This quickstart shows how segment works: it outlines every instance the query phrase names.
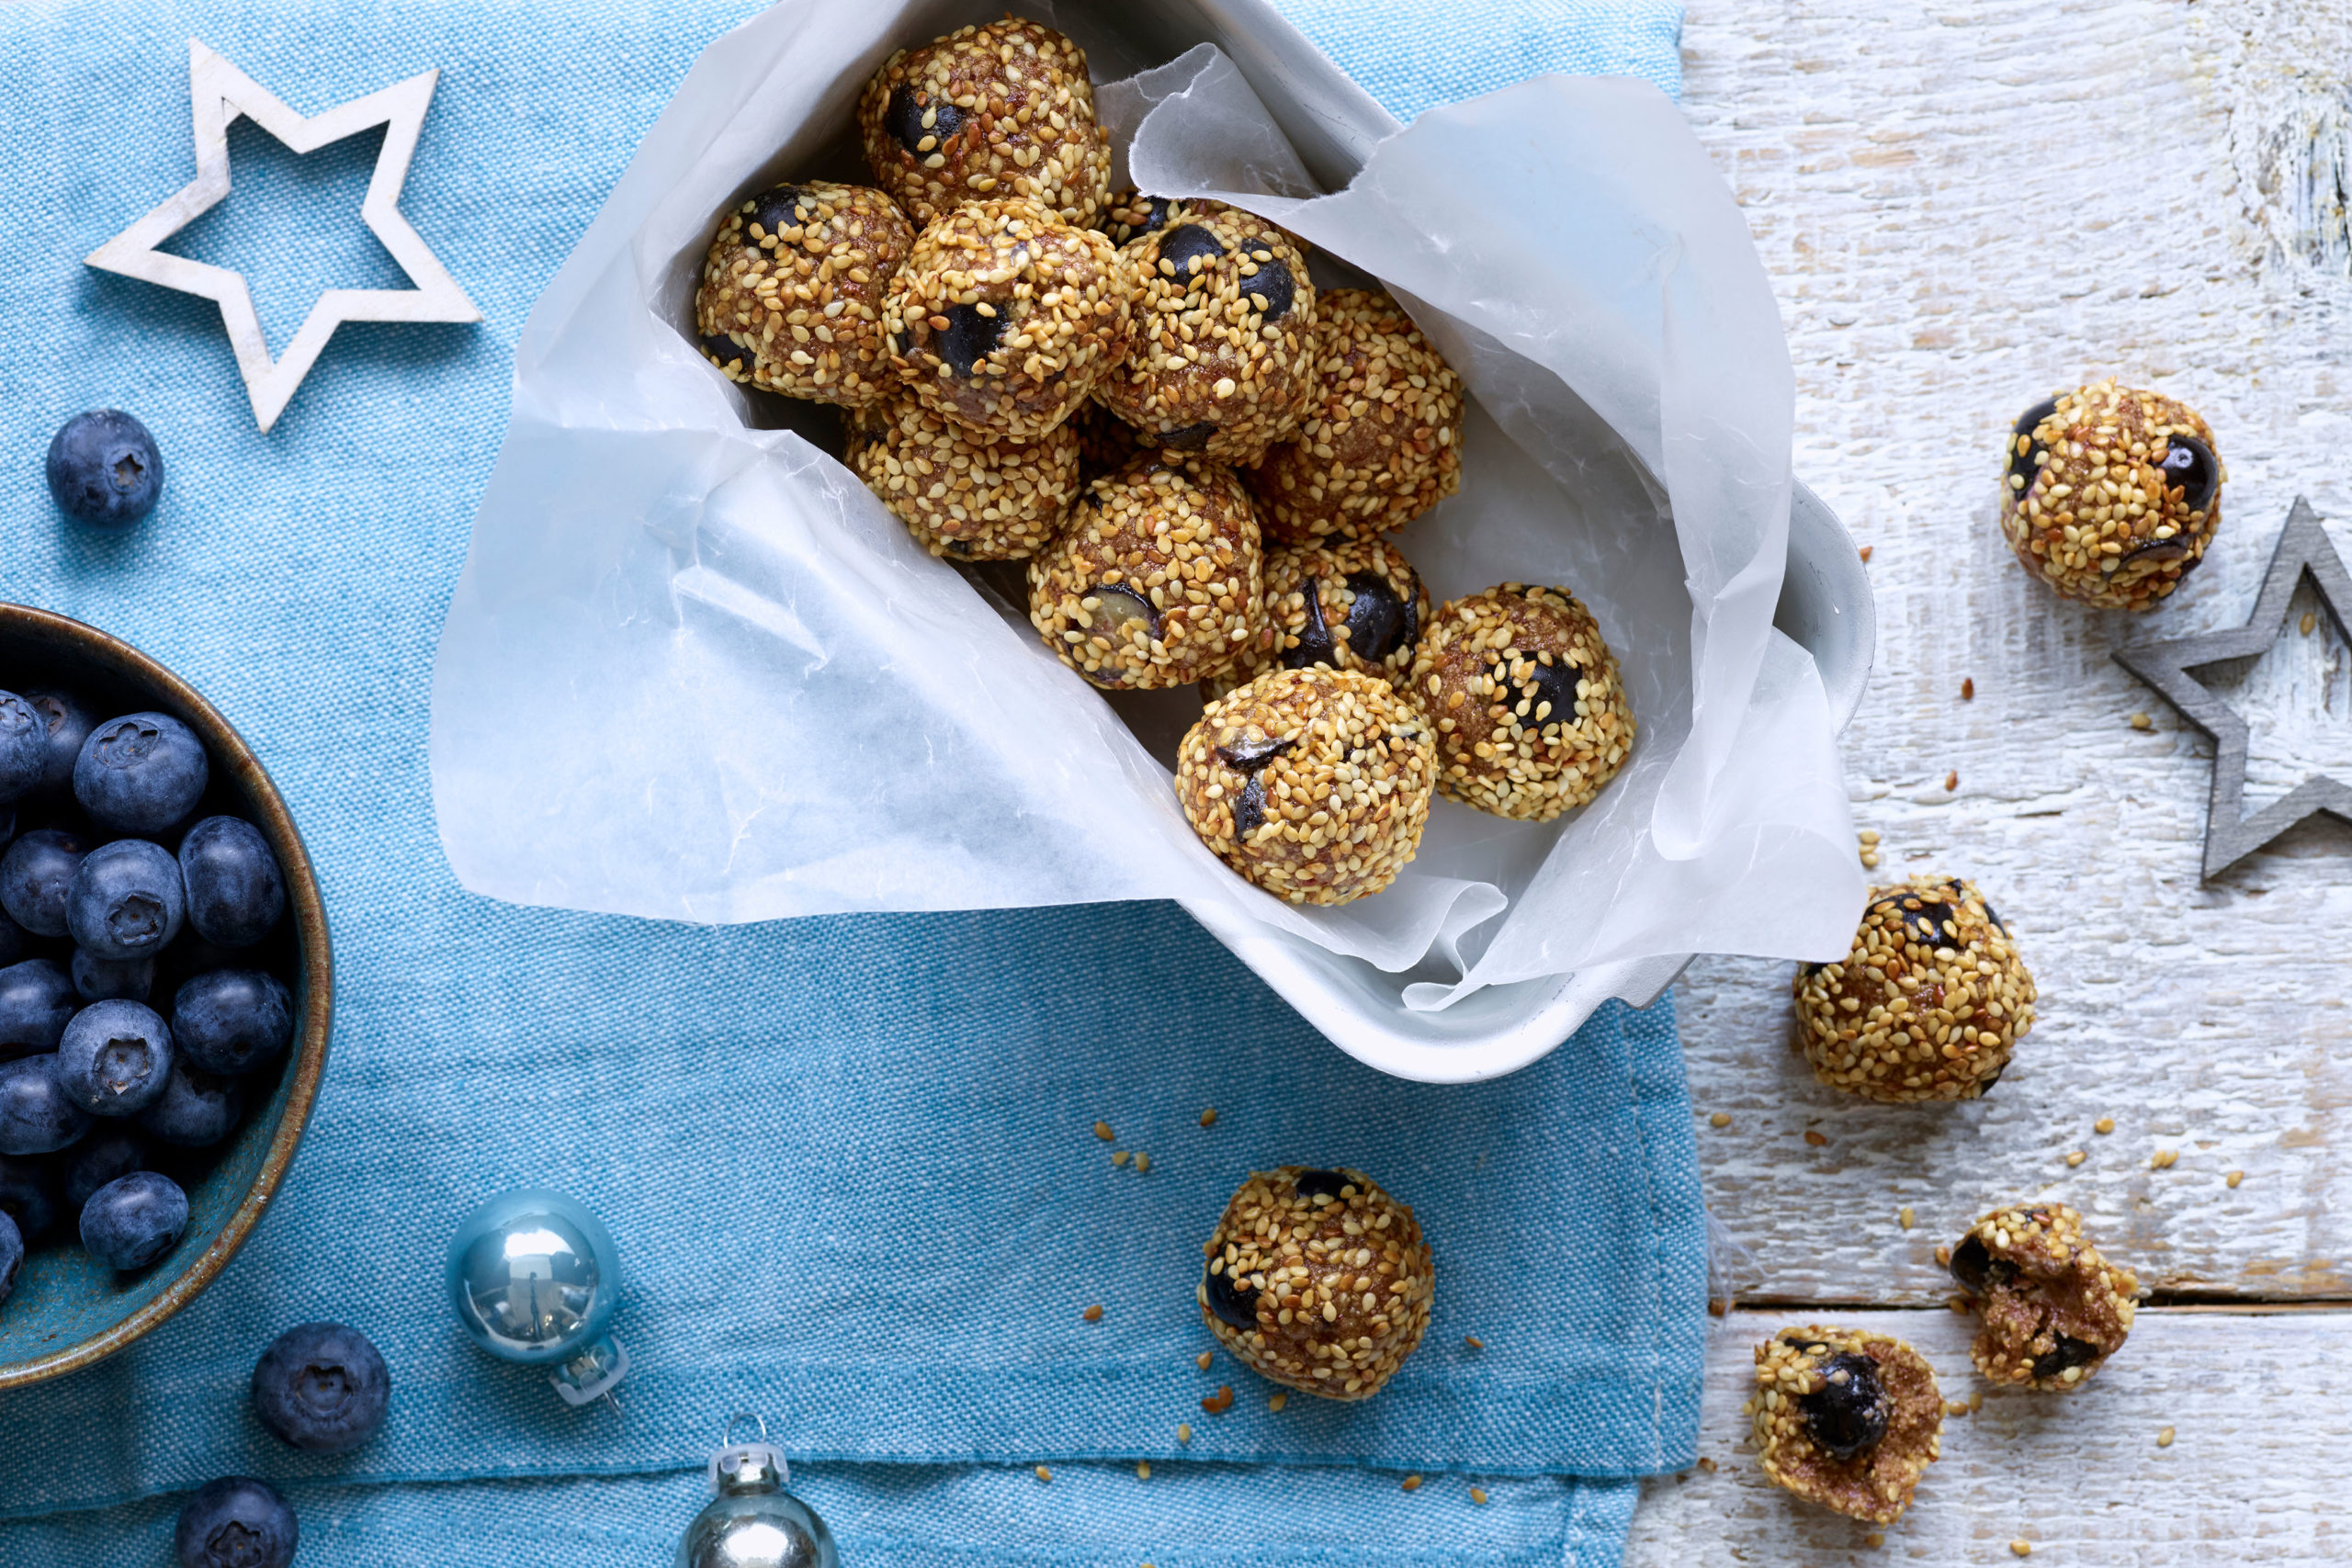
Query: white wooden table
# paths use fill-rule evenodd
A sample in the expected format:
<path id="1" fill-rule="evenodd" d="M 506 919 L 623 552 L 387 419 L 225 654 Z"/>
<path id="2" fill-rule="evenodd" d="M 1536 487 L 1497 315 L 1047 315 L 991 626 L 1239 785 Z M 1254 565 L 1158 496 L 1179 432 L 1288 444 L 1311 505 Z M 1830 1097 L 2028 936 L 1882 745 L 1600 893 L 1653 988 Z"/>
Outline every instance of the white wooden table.
<path id="1" fill-rule="evenodd" d="M 2017 931 L 2041 988 L 2038 1024 L 1992 1097 L 1962 1108 L 1871 1108 L 1819 1089 L 1790 1049 L 1786 964 L 1702 960 L 1678 987 L 1711 1211 L 1751 1255 L 1739 1300 L 1711 1351 L 1700 1470 L 1648 1485 L 1628 1562 L 2009 1562 L 2019 1540 L 2039 1562 L 2139 1565 L 2352 1562 L 2352 1529 L 2334 1475 L 2352 1419 L 2352 829 L 2313 822 L 2209 885 L 2198 877 L 2211 746 L 2110 660 L 2115 647 L 2241 624 L 2293 498 L 2307 493 L 2352 558 L 2352 0 L 1692 1 L 1685 34 L 1686 109 L 1742 201 L 1779 291 L 1798 375 L 1798 469 L 1868 546 L 1882 627 L 1875 676 L 1845 746 L 1859 824 L 1880 833 L 1883 879 L 1926 868 L 1976 877 Z M 1934 1251 L 1996 1202 L 2042 1197 L 2071 1202 L 2154 1293 L 2126 1349 L 2077 1397 L 1989 1393 L 1980 1413 L 1953 1419 L 1909 1516 L 1883 1533 L 1797 1504 L 1761 1483 L 1738 1417 L 1753 1344 L 1781 1323 L 1856 1316 L 1920 1347 L 1954 1398 L 1979 1389 Z M 2183 397 L 2211 422 L 2229 474 L 2221 535 L 2204 567 L 2151 616 L 2088 612 L 2053 598 L 2010 560 L 1995 523 L 2001 436 L 2041 396 L 2109 373 Z M 2352 779 L 2352 661 L 2324 615 L 2223 686 L 2255 723 L 2249 808 L 2315 770 Z"/>

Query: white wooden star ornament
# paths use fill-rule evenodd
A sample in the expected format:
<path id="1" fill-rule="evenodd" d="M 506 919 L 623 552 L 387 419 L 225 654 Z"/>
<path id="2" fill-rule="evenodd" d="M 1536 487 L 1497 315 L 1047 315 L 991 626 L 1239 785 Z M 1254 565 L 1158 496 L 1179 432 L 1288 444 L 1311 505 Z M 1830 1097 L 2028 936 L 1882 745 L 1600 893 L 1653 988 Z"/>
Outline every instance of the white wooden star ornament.
<path id="1" fill-rule="evenodd" d="M 475 322 L 481 315 L 397 208 L 438 74 L 437 68 L 313 117 L 300 116 L 213 51 L 190 40 L 190 77 L 197 178 L 87 257 L 88 265 L 212 299 L 217 302 L 261 431 L 271 429 L 339 324 L 345 321 Z M 238 272 L 164 252 L 156 247 L 228 196 L 231 186 L 226 130 L 240 115 L 248 117 L 293 152 L 305 154 L 379 124 L 388 127 L 360 215 L 416 287 L 409 289 L 330 289 L 323 291 L 280 356 L 272 360 L 244 276 Z"/>

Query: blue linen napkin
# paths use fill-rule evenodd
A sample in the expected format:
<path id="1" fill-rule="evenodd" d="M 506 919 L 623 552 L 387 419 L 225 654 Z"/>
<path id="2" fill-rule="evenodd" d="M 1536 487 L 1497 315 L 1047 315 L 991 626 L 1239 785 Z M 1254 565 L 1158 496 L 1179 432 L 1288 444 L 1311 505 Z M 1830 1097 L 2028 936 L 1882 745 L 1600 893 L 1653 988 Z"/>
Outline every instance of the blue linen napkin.
<path id="1" fill-rule="evenodd" d="M 1613 1562 L 1633 1502 L 1630 1475 L 1689 1462 L 1695 1424 L 1704 1255 L 1689 1112 L 1669 1008 L 1607 1010 L 1547 1061 L 1501 1083 L 1443 1090 L 1385 1080 L 1338 1055 L 1182 914 L 1165 905 L 821 920 L 707 931 L 495 905 L 458 889 L 434 837 L 424 749 L 432 645 L 503 426 L 514 341 L 530 305 L 701 46 L 753 8 L 741 0 L 665 0 L 560 12 L 521 0 L 492 17 L 366 4 L 272 18 L 152 0 L 48 0 L 0 8 L 8 115 L 0 441 L 0 596 L 62 610 L 130 638 L 192 679 L 255 744 L 305 830 L 334 917 L 340 981 L 335 1053 L 310 1136 L 279 1204 L 220 1284 L 153 1335 L 96 1368 L 0 1401 L 0 1562 L 161 1559 L 176 1489 L 239 1470 L 286 1481 L 322 1562 L 650 1561 L 698 1504 L 698 1468 L 730 1410 L 763 1409 L 855 1562 Z M 402 208 L 486 313 L 482 327 L 346 327 L 270 436 L 257 435 L 210 304 L 86 270 L 77 258 L 176 188 L 189 172 L 185 41 L 193 33 L 305 113 L 439 64 L 444 68 Z M 1438 1247 L 1439 1304 L 1429 1344 L 1380 1400 L 1267 1410 L 1264 1386 L 1223 1358 L 1204 1375 L 1191 1290 L 1199 1241 L 1242 1171 L 1290 1159 L 1365 1166 L 1417 1206 Z M 456 1334 L 440 1294 L 441 1247 L 472 1201 L 523 1180 L 568 1187 L 607 1218 L 628 1268 L 627 1413 L 563 1410 L 541 1379 L 481 1359 Z M 172 247 L 246 272 L 272 341 L 282 344 L 322 285 L 401 287 L 401 276 L 355 220 L 377 136 L 298 159 L 243 124 L 231 133 L 235 194 Z M 348 1461 L 308 1461 L 274 1447 L 241 1409 L 252 1358 L 280 1327 L 322 1315 L 357 1323 L 386 1348 L 398 1391 L 386 1436 Z M 157 430 L 171 476 L 156 516 L 122 538 L 63 525 L 42 491 L 38 455 L 66 413 L 103 403 L 136 410 Z M 1553 11 L 1549 28 L 1502 30 L 1478 85 L 1611 62 L 1672 85 L 1672 13 L 1631 6 Z M 1401 13 L 1300 2 L 1300 16 L 1404 118 L 1419 105 Z M 1113 1167 L 1097 1118 L 1154 1168 Z M 1460 1472 L 1408 1496 L 1395 1472 Z M 1221 1382 L 1241 1396 L 1223 1417 L 1196 1404 Z"/>

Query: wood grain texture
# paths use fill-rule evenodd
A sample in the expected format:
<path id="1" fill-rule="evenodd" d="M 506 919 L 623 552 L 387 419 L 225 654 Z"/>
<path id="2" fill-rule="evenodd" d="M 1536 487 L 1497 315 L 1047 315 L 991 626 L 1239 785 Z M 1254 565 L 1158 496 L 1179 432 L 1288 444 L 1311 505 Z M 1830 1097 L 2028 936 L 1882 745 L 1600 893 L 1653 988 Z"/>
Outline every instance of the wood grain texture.
<path id="1" fill-rule="evenodd" d="M 2352 829 L 2312 822 L 2210 885 L 2198 878 L 2211 748 L 2110 660 L 2115 647 L 2242 623 L 2293 497 L 2306 493 L 2352 558 L 2352 2 L 1985 0 L 1975 6 L 1693 0 L 1685 30 L 1686 110 L 1742 200 L 1781 301 L 1798 375 L 1798 468 L 1869 547 L 1882 627 L 1876 674 L 1845 744 L 1858 824 L 1882 833 L 1882 878 L 1924 870 L 1974 877 L 2015 929 L 2041 989 L 2038 1023 L 1994 1095 L 1976 1105 L 1914 1110 L 1871 1107 L 1819 1089 L 1790 1050 L 1786 964 L 1702 959 L 1679 989 L 1710 1208 L 1754 1256 L 1747 1298 L 1897 1304 L 1939 1301 L 1950 1288 L 1931 1252 L 1998 1202 L 2046 1195 L 2080 1207 L 2094 1237 L 2160 1294 L 2352 1299 L 2352 1181 L 2337 1151 L 2352 1140 Z M 1995 523 L 2003 432 L 2041 396 L 2110 373 L 2184 398 L 2211 422 L 2228 473 L 2222 530 L 2203 568 L 2150 615 L 2089 611 L 2056 599 L 2010 558 Z M 2264 705 L 2255 796 L 2292 784 L 2301 749 L 2320 766 L 2352 754 L 2344 651 L 2325 631 L 2233 676 L 2233 699 Z"/>
<path id="2" fill-rule="evenodd" d="M 2342 1441 L 2352 1378 L 2340 1313 L 2249 1314 L 2152 1310 L 2143 1313 L 2126 1346 L 2081 1393 L 2060 1397 L 1990 1389 L 1977 1381 L 1966 1352 L 1974 1322 L 1940 1311 L 1777 1314 L 1737 1312 L 1723 1322 L 1710 1348 L 1701 1453 L 1717 1467 L 1646 1482 L 1625 1557 L 1627 1568 L 1685 1568 L 1690 1564 L 2015 1563 L 2009 1542 L 2027 1540 L 2034 1564 L 2131 1563 L 2136 1568 L 2341 1563 L 2352 1555 L 2352 1533 L 2307 1477 Z M 1887 1528 L 1850 1521 L 1795 1500 L 1762 1478 L 1738 1408 L 1751 1387 L 1753 1345 L 1787 1322 L 1859 1324 L 1909 1342 L 1931 1361 L 1947 1400 L 1985 1390 L 1980 1412 L 1945 1420 L 1941 1459 L 1928 1470 L 1905 1518 Z M 2164 1427 L 2177 1433 L 2170 1447 L 2156 1446 Z"/>

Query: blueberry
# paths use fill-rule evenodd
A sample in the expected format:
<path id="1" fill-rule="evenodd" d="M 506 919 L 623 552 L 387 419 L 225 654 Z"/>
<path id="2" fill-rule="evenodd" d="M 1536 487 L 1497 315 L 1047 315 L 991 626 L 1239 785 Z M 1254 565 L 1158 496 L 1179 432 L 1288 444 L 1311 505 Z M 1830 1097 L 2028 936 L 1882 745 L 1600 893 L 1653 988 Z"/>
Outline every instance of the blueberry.
<path id="1" fill-rule="evenodd" d="M 1216 750 L 1220 760 L 1236 770 L 1253 775 L 1273 759 L 1292 749 L 1295 740 L 1263 738 L 1255 739 L 1242 739 L 1218 745 Z"/>
<path id="2" fill-rule="evenodd" d="M 155 958 L 146 957 L 126 960 L 103 959 L 76 948 L 71 962 L 71 975 L 75 990 L 85 1001 L 96 1002 L 118 998 L 144 1003 L 151 994 L 155 968 Z"/>
<path id="3" fill-rule="evenodd" d="M 82 806 L 99 822 L 125 833 L 162 832 L 182 821 L 194 808 L 209 780 L 209 764 L 202 743 L 182 722 L 162 713 L 143 712 L 107 721 L 92 729 L 76 759 L 72 788 Z"/>
<path id="4" fill-rule="evenodd" d="M 1345 581 L 1353 596 L 1346 616 L 1350 648 L 1358 659 L 1375 665 L 1384 661 L 1400 648 L 1418 640 L 1418 604 L 1401 598 L 1384 576 L 1371 572 L 1350 573 Z"/>
<path id="5" fill-rule="evenodd" d="M 2166 454 L 2160 466 L 2166 487 L 2184 490 L 2184 504 L 2192 511 L 2206 510 L 2220 487 L 2219 467 L 2210 447 L 2197 437 L 2175 433 L 2170 436 Z"/>
<path id="6" fill-rule="evenodd" d="M 1973 1234 L 1954 1248 L 1949 1269 L 1955 1280 L 1971 1292 L 1984 1296 L 1993 1289 L 2007 1285 L 2017 1277 L 2017 1266 L 2008 1260 L 1992 1258 L 1985 1242 Z"/>
<path id="7" fill-rule="evenodd" d="M 1245 840 L 1252 837 L 1264 823 L 1265 800 L 1262 781 L 1255 773 L 1249 777 L 1233 807 L 1234 827 L 1236 840 Z"/>
<path id="8" fill-rule="evenodd" d="M 1930 949 L 1947 946 L 1956 938 L 1943 928 L 1957 918 L 1957 899 L 1951 904 L 1943 903 L 1939 896 L 1926 895 L 1908 889 L 1877 901 L 1871 908 L 1892 909 L 1908 942 Z M 1917 908 L 1908 906 L 1917 901 Z"/>
<path id="9" fill-rule="evenodd" d="M 57 1166 L 51 1160 L 0 1156 L 0 1213 L 14 1222 L 22 1237 L 28 1242 L 41 1235 L 54 1221 L 60 1184 Z"/>
<path id="10" fill-rule="evenodd" d="M 1295 1182 L 1295 1190 L 1299 1197 L 1311 1201 L 1319 1198 L 1339 1199 L 1344 1187 L 1352 1179 L 1342 1171 L 1325 1169 L 1311 1169 L 1300 1172 Z"/>
<path id="11" fill-rule="evenodd" d="M 1279 660 L 1287 668 L 1303 669 L 1322 665 L 1337 667 L 1337 655 L 1334 638 L 1322 610 L 1319 595 L 1319 580 L 1311 578 L 1302 583 L 1306 620 L 1300 632 L 1297 644 L 1283 650 Z"/>
<path id="12" fill-rule="evenodd" d="M 50 1153 L 71 1145 L 89 1131 L 93 1118 L 65 1094 L 56 1071 L 57 1057 L 51 1054 L 24 1057 L 0 1065 L 0 1154 L 22 1156 Z"/>
<path id="13" fill-rule="evenodd" d="M 787 230 L 802 226 L 797 209 L 808 195 L 803 188 L 796 186 L 785 185 L 771 188 L 753 198 L 750 223 L 757 225 L 766 236 L 780 236 Z"/>
<path id="14" fill-rule="evenodd" d="M 96 1190 L 133 1171 L 152 1169 L 153 1156 L 149 1141 L 132 1127 L 119 1122 L 101 1124 L 65 1156 L 62 1199 L 69 1212 L 78 1214 Z"/>
<path id="15" fill-rule="evenodd" d="M 255 1365 L 251 1382 L 251 1407 L 263 1425 L 288 1446 L 310 1452 L 342 1454 L 359 1448 L 375 1436 L 386 1418 L 390 1392 L 389 1368 L 374 1345 L 358 1330 L 334 1323 L 311 1323 L 287 1330 L 266 1348 Z"/>
<path id="16" fill-rule="evenodd" d="M 1159 641 L 1162 628 L 1159 614 L 1143 595 L 1125 584 L 1096 584 L 1089 592 L 1099 601 L 1096 608 L 1090 614 L 1093 630 L 1105 634 L 1115 649 L 1125 647 L 1125 628 L 1133 623 L 1142 625 L 1149 640 Z"/>
<path id="17" fill-rule="evenodd" d="M 300 1534 L 297 1517 L 279 1494 L 265 1482 L 248 1477 L 223 1477 L 206 1484 L 190 1498 L 179 1516 L 174 1541 L 178 1568 L 289 1568 L 295 1558 Z"/>
<path id="18" fill-rule="evenodd" d="M 164 1090 L 175 1058 L 174 1032 L 155 1012 L 137 1001 L 116 999 L 96 1002 L 78 1013 L 65 1030 L 54 1067 L 62 1089 L 81 1108 L 98 1117 L 128 1117 L 155 1102 Z"/>
<path id="19" fill-rule="evenodd" d="M 165 471 L 152 434 L 135 417 L 111 409 L 85 412 L 68 421 L 55 434 L 47 453 L 46 473 L 49 489 L 58 507 L 79 521 L 108 527 L 130 527 L 150 513 L 159 497 Z"/>
<path id="20" fill-rule="evenodd" d="M 0 1302 L 4 1302 L 13 1292 L 26 1255 L 25 1241 L 14 1221 L 4 1212 L 0 1212 Z"/>
<path id="21" fill-rule="evenodd" d="M 894 88 L 883 116 L 884 128 L 910 155 L 927 156 L 960 132 L 967 118 L 963 110 L 945 101 L 928 101 L 912 87 L 902 84 Z M 926 128 L 922 122 L 926 112 L 932 116 L 933 124 Z M 921 144 L 926 137 L 933 140 L 933 147 L 926 148 Z"/>
<path id="22" fill-rule="evenodd" d="M 94 1258 L 121 1272 L 144 1269 L 170 1251 L 185 1234 L 189 1220 L 189 1205 L 184 1190 L 173 1180 L 152 1170 L 131 1171 L 97 1190 L 84 1205 L 79 1224 L 83 1246 Z"/>
<path id="23" fill-rule="evenodd" d="M 731 337 L 721 334 L 704 334 L 698 341 L 699 348 L 708 359 L 723 370 L 740 366 L 741 373 L 750 376 L 753 360 L 752 355 L 733 341 Z"/>
<path id="24" fill-rule="evenodd" d="M 9 966 L 35 954 L 38 950 L 33 937 L 4 914 L 0 914 L 0 967 Z"/>
<path id="25" fill-rule="evenodd" d="M 188 924 L 207 939 L 228 947 L 246 946 L 263 940 L 283 915 L 286 902 L 285 884 L 277 860 L 260 831 L 249 822 L 234 817 L 216 816 L 198 820 L 183 838 L 179 850 Z"/>
<path id="26" fill-rule="evenodd" d="M 125 839 L 106 843 L 85 856 L 75 874 L 67 902 L 68 928 L 77 944 L 96 957 L 118 960 L 151 956 L 160 952 L 179 933 L 186 906 L 179 864 L 169 852 L 149 840 Z"/>
<path id="27" fill-rule="evenodd" d="M 1864 1353 L 1842 1352 L 1817 1365 L 1824 1381 L 1822 1388 L 1798 1398 L 1814 1445 L 1838 1461 L 1849 1461 L 1875 1448 L 1885 1438 L 1891 1408 L 1879 1377 L 1876 1361 Z"/>
<path id="28" fill-rule="evenodd" d="M 2052 1351 L 2035 1359 L 2031 1368 L 2032 1375 L 2039 1380 L 2055 1379 L 2069 1369 L 2086 1365 L 2098 1359 L 2100 1350 L 2096 1344 L 2060 1333 L 2055 1338 L 2055 1347 Z"/>
<path id="29" fill-rule="evenodd" d="M 1193 263 L 1200 260 L 1204 265 L 1227 254 L 1227 248 L 1209 230 L 1199 224 L 1186 223 L 1166 231 L 1160 239 L 1158 253 L 1159 269 L 1163 276 L 1182 277 L 1197 275 Z"/>
<path id="30" fill-rule="evenodd" d="M 1562 654 L 1553 653 L 1551 663 L 1532 662 L 1527 679 L 1513 681 L 1509 664 L 1498 662 L 1488 669 L 1499 701 L 1510 710 L 1510 722 L 1531 733 L 1573 722 L 1580 670 Z"/>
<path id="31" fill-rule="evenodd" d="M 1240 292 L 1245 298 L 1253 295 L 1265 301 L 1261 322 L 1277 321 L 1290 310 L 1295 299 L 1295 283 L 1286 263 L 1279 259 L 1272 261 L 1259 264 L 1256 273 L 1240 280 Z"/>
<path id="32" fill-rule="evenodd" d="M 193 1067 L 218 1074 L 246 1073 L 272 1062 L 287 1049 L 293 1033 L 293 1009 L 288 988 L 273 976 L 252 968 L 222 968 L 197 976 L 177 988 L 170 1030 L 181 1054 Z"/>
<path id="33" fill-rule="evenodd" d="M 1215 421 L 1203 421 L 1159 434 L 1159 446 L 1164 449 L 1189 451 L 1200 449 L 1216 434 L 1219 427 Z"/>
<path id="34" fill-rule="evenodd" d="M 235 1126 L 243 1111 L 243 1092 L 238 1079 L 216 1076 L 180 1063 L 173 1066 L 164 1094 L 137 1117 L 138 1125 L 159 1141 L 185 1147 L 203 1147 L 220 1142 Z"/>
<path id="35" fill-rule="evenodd" d="M 16 924 L 37 936 L 62 937 L 68 933 L 67 899 L 73 878 L 88 849 L 85 840 L 71 832 L 54 828 L 29 831 L 15 840 L 0 857 L 0 906 Z"/>
<path id="36" fill-rule="evenodd" d="M 976 367 L 997 347 L 1006 330 L 1007 319 L 997 306 L 989 307 L 1000 313 L 982 316 L 978 305 L 956 304 L 944 311 L 949 326 L 937 336 L 937 353 L 958 375 L 972 376 Z"/>
<path id="37" fill-rule="evenodd" d="M 29 959 L 0 970 L 0 1056 L 55 1051 L 79 1004 L 73 985 L 62 968 L 49 959 Z"/>
<path id="38" fill-rule="evenodd" d="M 2041 444 L 2030 442 L 2033 434 L 2040 424 L 2056 411 L 2056 400 L 2052 397 L 2036 404 L 2020 416 L 2014 426 L 2010 447 L 2009 473 L 2028 486 L 2031 485 L 2039 468 L 2038 457 L 2046 449 Z"/>
<path id="39" fill-rule="evenodd" d="M 44 717 L 25 699 L 9 692 L 0 692 L 0 802 L 12 802 L 32 792 L 41 782 L 46 762 L 46 727 Z"/>
<path id="40" fill-rule="evenodd" d="M 1256 1304 L 1259 1293 L 1254 1288 L 1237 1285 L 1221 1271 L 1204 1271 L 1205 1292 L 1210 1309 L 1216 1317 L 1234 1328 L 1247 1332 L 1257 1329 Z"/>
<path id="41" fill-rule="evenodd" d="M 94 724 L 94 717 L 79 701 L 68 694 L 53 691 L 27 692 L 24 698 L 44 720 L 46 761 L 40 787 L 43 793 L 61 795 L 70 793 L 74 768 L 80 750 Z"/>

